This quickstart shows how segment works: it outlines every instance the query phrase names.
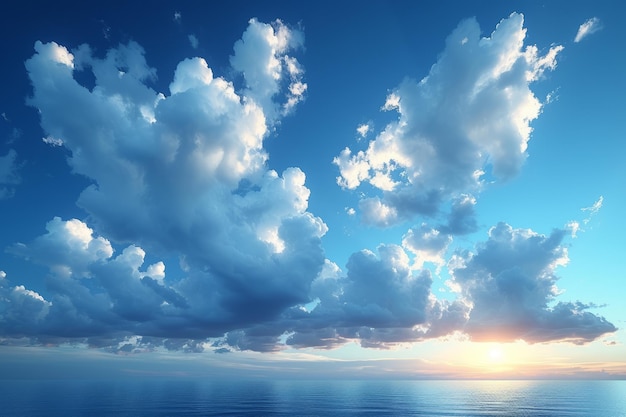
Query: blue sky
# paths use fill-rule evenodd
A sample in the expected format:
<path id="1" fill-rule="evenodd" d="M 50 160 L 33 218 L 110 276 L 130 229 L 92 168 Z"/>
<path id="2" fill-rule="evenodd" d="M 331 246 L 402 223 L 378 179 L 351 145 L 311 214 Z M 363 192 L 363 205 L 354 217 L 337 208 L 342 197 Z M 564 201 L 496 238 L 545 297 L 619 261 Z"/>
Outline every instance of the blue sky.
<path id="1" fill-rule="evenodd" d="M 135 374 L 327 375 L 339 373 L 355 377 L 618 377 L 626 375 L 621 245 L 626 171 L 620 159 L 624 152 L 624 68 L 622 6 L 614 2 L 263 2 L 236 2 L 228 6 L 160 1 L 149 7 L 139 4 L 30 3 L 5 7 L 1 18 L 4 91 L 0 111 L 0 247 L 0 363 L 8 377 L 58 375 L 60 362 L 77 372 Z"/>

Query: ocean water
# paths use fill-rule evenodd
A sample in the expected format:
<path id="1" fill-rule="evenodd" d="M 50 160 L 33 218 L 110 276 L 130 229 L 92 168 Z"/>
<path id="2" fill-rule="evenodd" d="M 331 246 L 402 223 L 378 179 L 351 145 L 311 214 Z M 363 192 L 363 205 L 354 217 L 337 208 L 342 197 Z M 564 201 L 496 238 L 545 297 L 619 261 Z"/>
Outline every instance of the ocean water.
<path id="1" fill-rule="evenodd" d="M 90 380 L 0 381 L 0 415 L 4 417 L 15 416 L 464 416 L 578 416 L 611 417 L 626 416 L 626 381 L 589 381 L 585 380 L 533 381 L 452 381 L 445 380 L 395 381 L 293 381 L 289 380 L 223 381 L 191 380 Z"/>

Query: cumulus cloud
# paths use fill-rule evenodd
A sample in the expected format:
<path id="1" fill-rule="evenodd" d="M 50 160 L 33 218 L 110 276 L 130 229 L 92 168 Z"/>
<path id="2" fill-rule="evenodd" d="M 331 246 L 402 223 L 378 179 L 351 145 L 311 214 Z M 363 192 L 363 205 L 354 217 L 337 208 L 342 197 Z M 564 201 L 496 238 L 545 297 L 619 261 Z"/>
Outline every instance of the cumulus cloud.
<path id="1" fill-rule="evenodd" d="M 187 307 L 181 295 L 163 283 L 164 266 L 161 261 L 144 268 L 145 250 L 131 244 L 114 257 L 114 251 L 109 241 L 103 237 L 95 236 L 93 230 L 80 220 L 74 219 L 66 221 L 55 218 L 47 224 L 47 233 L 26 244 L 18 244 L 10 248 L 11 252 L 48 267 L 50 272 L 46 282 L 50 297 L 48 301 L 39 295 L 19 285 L 11 288 L 12 293 L 19 293 L 22 298 L 28 296 L 33 308 L 37 307 L 38 314 L 29 314 L 29 321 L 16 319 L 16 314 L 23 310 L 23 305 L 15 300 L 4 298 L 3 336 L 23 336 L 38 337 L 42 335 L 66 338 L 101 336 L 111 337 L 121 334 L 130 334 L 157 331 L 153 328 L 160 317 L 167 316 L 171 319 L 177 309 Z"/>
<path id="2" fill-rule="evenodd" d="M 289 52 L 302 46 L 303 34 L 277 21 L 268 25 L 252 19 L 241 40 L 235 43 L 232 68 L 244 76 L 242 86 L 216 75 L 204 59 L 197 57 L 179 62 L 167 92 L 158 92 L 151 88 L 158 73 L 147 64 L 142 46 L 134 42 L 120 45 L 97 57 L 87 44 L 71 50 L 56 43 L 35 42 L 35 54 L 25 63 L 34 91 L 28 102 L 39 110 L 46 137 L 63 139 L 61 145 L 71 152 L 68 162 L 73 170 L 94 182 L 81 193 L 77 203 L 89 213 L 90 226 L 81 221 L 55 218 L 47 224 L 47 234 L 10 248 L 13 253 L 49 267 L 48 285 L 51 306 L 42 323 L 19 331 L 36 335 L 39 329 L 54 337 L 86 337 L 115 340 L 130 335 L 203 339 L 274 318 L 289 307 L 309 301 L 309 287 L 325 263 L 320 239 L 328 229 L 322 220 L 307 212 L 309 195 L 303 171 L 291 167 L 279 174 L 267 167 L 263 141 L 272 125 L 295 106 L 304 95 L 303 68 Z M 164 261 L 144 266 L 147 249 L 180 257 L 184 272 L 183 277 L 168 278 Z M 96 81 L 92 89 L 80 84 L 77 72 L 90 71 Z M 2 326 L 9 335 L 18 325 Z M 11 302 L 6 308 L 7 312 L 20 307 Z M 126 247 L 116 252 L 111 241 Z"/>
<path id="3" fill-rule="evenodd" d="M 602 29 L 602 24 L 599 18 L 595 17 L 592 17 L 579 26 L 579 28 L 574 39 L 574 42 L 577 43 L 588 36 Z"/>
<path id="4" fill-rule="evenodd" d="M 245 346 L 253 346 L 257 334 L 262 336 L 259 342 L 262 351 L 275 350 L 281 337 L 287 336 L 284 343 L 289 346 L 301 348 L 306 347 L 330 349 L 354 340 L 364 347 L 387 349 L 403 343 L 409 343 L 441 336 L 459 330 L 467 319 L 468 306 L 458 301 L 452 302 L 437 300 L 431 292 L 433 279 L 429 270 L 416 270 L 412 266 L 408 255 L 402 247 L 395 245 L 380 245 L 376 253 L 366 250 L 359 251 L 350 257 L 345 274 L 332 263 L 327 262 L 323 272 L 313 283 L 310 296 L 317 298 L 312 310 L 293 308 L 288 310 L 270 327 L 257 327 L 253 329 L 245 329 L 237 333 L 237 348 L 243 346 L 239 340 L 245 340 Z"/>
<path id="5" fill-rule="evenodd" d="M 450 211 L 448 215 L 446 224 L 440 226 L 440 230 L 445 233 L 456 235 L 462 235 L 474 232 L 478 229 L 475 214 L 476 199 L 472 195 L 464 194 L 453 200 Z"/>
<path id="6" fill-rule="evenodd" d="M 602 317 L 587 311 L 592 305 L 576 302 L 555 302 L 560 292 L 556 285 L 557 279 L 556 268 L 568 263 L 567 248 L 561 243 L 567 231 L 558 229 L 547 236 L 538 234 L 529 229 L 515 229 L 502 222 L 490 229 L 488 241 L 478 245 L 475 253 L 458 254 L 450 263 L 453 286 L 457 287 L 461 295 L 472 308 L 464 330 L 473 340 L 488 341 L 511 341 L 521 339 L 531 343 L 565 340 L 577 343 L 585 343 L 616 330 L 615 326 Z"/>
<path id="7" fill-rule="evenodd" d="M 46 284 L 50 299 L 46 299 L 23 286 L 10 286 L 3 278 L 4 294 L 0 299 L 2 336 L 39 338 L 43 335 L 59 338 L 96 338 L 109 341 L 111 346 L 134 335 L 157 337 L 151 344 L 166 343 L 168 339 L 190 338 L 196 340 L 222 336 L 226 332 L 274 318 L 288 307 L 308 301 L 308 294 L 312 279 L 296 268 L 315 271 L 322 269 L 323 261 L 318 260 L 320 244 L 308 234 L 307 242 L 299 242 L 297 234 L 306 233 L 308 225 L 301 219 L 292 219 L 282 226 L 281 234 L 286 248 L 269 263 L 267 259 L 250 261 L 253 265 L 245 265 L 241 259 L 224 260 L 226 267 L 210 266 L 215 272 L 192 269 L 184 279 L 171 279 L 166 276 L 166 264 L 161 261 L 146 265 L 146 253 L 140 246 L 130 245 L 116 252 L 107 239 L 97 235 L 81 220 L 55 218 L 47 224 L 47 233 L 30 242 L 17 244 L 9 249 L 12 253 L 49 268 Z M 23 312 L 27 300 L 29 312 Z"/>
<path id="8" fill-rule="evenodd" d="M 542 104 L 530 89 L 531 84 L 541 78 L 544 72 L 555 68 L 557 55 L 564 48 L 553 45 L 545 55 L 540 55 L 536 46 L 524 44 L 525 32 L 522 15 L 515 13 L 500 22 L 489 37 L 483 37 L 476 21 L 472 19 L 462 22 L 448 38 L 443 52 L 426 77 L 419 82 L 408 78 L 390 93 L 381 110 L 397 112 L 399 119 L 387 125 L 366 148 L 355 152 L 346 147 L 334 160 L 340 172 L 337 182 L 343 188 L 354 189 L 366 181 L 382 194 L 368 197 L 360 208 L 364 211 L 363 220 L 382 226 L 413 218 L 416 214 L 431 215 L 439 210 L 442 200 L 480 191 L 486 173 L 502 180 L 517 175 L 523 164 L 532 129 L 530 125 L 540 114 Z"/>
<path id="9" fill-rule="evenodd" d="M 240 293 L 256 291 L 245 281 L 230 283 L 212 279 L 210 273 L 194 270 L 184 280 L 172 280 L 165 275 L 166 265 L 160 261 L 146 266 L 144 249 L 131 245 L 116 253 L 106 239 L 98 236 L 84 223 L 75 219 L 67 221 L 55 218 L 47 225 L 48 233 L 29 243 L 17 245 L 12 251 L 50 268 L 47 284 L 51 297 L 47 299 L 21 285 L 11 285 L 1 273 L 0 316 L 2 336 L 31 338 L 49 343 L 52 336 L 57 343 L 73 338 L 117 352 L 137 352 L 159 348 L 200 351 L 207 348 L 276 351 L 286 346 L 330 349 L 355 340 L 364 347 L 383 349 L 461 332 L 478 341 L 510 341 L 522 339 L 530 343 L 558 341 L 586 343 L 617 329 L 607 320 L 588 311 L 594 305 L 576 301 L 555 301 L 561 292 L 556 286 L 556 268 L 568 264 L 567 251 L 562 243 L 566 230 L 555 230 L 549 237 L 500 223 L 490 229 L 488 240 L 477 245 L 475 251 L 458 251 L 447 265 L 451 275 L 450 285 L 460 296 L 454 301 L 438 300 L 431 291 L 433 280 L 430 270 L 416 268 L 403 247 L 382 244 L 375 253 L 364 249 L 350 256 L 346 273 L 325 259 L 316 278 L 305 290 L 311 306 L 296 298 L 285 277 L 265 282 L 267 300 L 260 291 L 250 298 Z M 424 225 L 409 231 L 402 244 L 423 261 L 439 263 L 452 238 Z M 50 253 L 52 246 L 59 246 L 57 256 Z M 267 306 L 270 297 L 280 307 Z M 303 225 L 297 225 L 292 232 L 300 233 Z M 208 337 L 215 339 L 209 347 Z M 288 302 L 280 304 L 283 296 Z"/>
<path id="10" fill-rule="evenodd" d="M 382 349 L 458 333 L 468 335 L 472 340 L 503 342 L 521 340 L 531 343 L 556 342 L 586 343 L 617 330 L 615 326 L 604 318 L 589 311 L 595 305 L 577 301 L 559 301 L 562 292 L 557 287 L 557 268 L 568 264 L 567 249 L 562 242 L 568 231 L 558 229 L 546 236 L 527 229 L 515 229 L 503 222 L 490 229 L 488 239 L 471 250 L 458 250 L 446 264 L 451 277 L 447 284 L 458 296 L 452 301 L 436 298 L 432 291 L 433 277 L 429 270 L 419 268 L 418 262 L 443 262 L 443 255 L 451 241 L 451 237 L 426 225 L 411 229 L 403 238 L 403 246 L 381 245 L 376 253 L 366 250 L 355 253 L 350 258 L 345 273 L 329 261 L 311 287 L 311 294 L 316 300 L 312 309 L 296 308 L 287 309 L 272 325 L 240 330 L 230 338 L 236 348 L 254 347 L 267 352 L 281 347 L 283 338 L 288 346 L 330 349 L 349 342 L 358 342 L 361 346 Z M 412 265 L 407 252 L 412 252 L 417 259 Z"/>
<path id="11" fill-rule="evenodd" d="M 28 332 L 33 330 L 48 314 L 51 303 L 43 298 L 40 294 L 34 291 L 27 289 L 22 285 L 10 286 L 5 273 L 4 277 L 0 278 L 0 322 L 3 326 L 0 329 L 3 333 L 9 333 L 18 337 L 25 336 L 24 331 Z M 13 308 L 5 308 L 8 304 Z"/>
<path id="12" fill-rule="evenodd" d="M 109 241 L 101 237 L 93 239 L 93 230 L 80 220 L 74 219 L 65 222 L 60 217 L 56 217 L 46 224 L 47 234 L 38 237 L 28 245 L 19 243 L 11 247 L 10 251 L 21 256 L 50 267 L 55 273 L 68 278 L 73 276 L 78 278 L 88 276 L 88 265 L 97 261 L 112 257 L 113 249 Z"/>
<path id="13" fill-rule="evenodd" d="M 289 113 L 297 103 L 303 100 L 307 85 L 302 81 L 303 69 L 297 60 L 287 53 L 291 51 L 302 47 L 304 43 L 304 34 L 300 31 L 290 29 L 278 19 L 271 24 L 262 23 L 255 19 L 250 19 L 248 27 L 240 40 L 235 43 L 234 49 L 235 53 L 230 60 L 232 67 L 243 74 L 246 85 L 245 95 L 262 106 L 269 120 L 274 120 L 279 116 Z M 276 96 L 285 84 L 288 92 L 283 103 L 276 102 Z"/>
<path id="14" fill-rule="evenodd" d="M 18 173 L 19 164 L 17 162 L 17 152 L 11 148 L 6 155 L 0 156 L 0 200 L 13 196 L 15 187 L 20 181 L 20 177 Z"/>
<path id="15" fill-rule="evenodd" d="M 403 247 L 413 253 L 416 257 L 415 263 L 416 267 L 421 268 L 424 262 L 430 262 L 439 265 L 445 264 L 444 255 L 449 245 L 452 241 L 452 236 L 431 227 L 424 223 L 418 228 L 411 228 L 404 236 L 402 242 Z"/>

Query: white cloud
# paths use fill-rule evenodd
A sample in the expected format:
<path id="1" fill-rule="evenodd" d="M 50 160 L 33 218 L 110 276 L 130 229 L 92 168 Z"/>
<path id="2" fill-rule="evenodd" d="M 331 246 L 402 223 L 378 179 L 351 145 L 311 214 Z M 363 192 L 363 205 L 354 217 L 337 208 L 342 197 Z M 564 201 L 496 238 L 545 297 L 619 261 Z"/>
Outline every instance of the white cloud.
<path id="1" fill-rule="evenodd" d="M 365 138 L 370 131 L 371 129 L 371 124 L 369 123 L 365 123 L 367 124 L 362 124 L 358 126 L 356 130 L 360 138 Z"/>
<path id="2" fill-rule="evenodd" d="M 586 37 L 602 29 L 602 24 L 599 18 L 595 17 L 592 17 L 580 25 L 575 37 L 574 42 L 577 43 Z"/>
<path id="3" fill-rule="evenodd" d="M 50 136 L 49 136 L 42 138 L 42 140 L 45 143 L 55 147 L 59 147 L 63 145 L 63 140 L 59 138 L 57 138 Z"/>
<path id="4" fill-rule="evenodd" d="M 398 218 L 398 211 L 392 206 L 387 205 L 378 198 L 370 198 L 368 199 L 364 199 L 359 202 L 359 207 L 363 215 L 363 223 L 385 227 L 396 223 Z"/>
<path id="5" fill-rule="evenodd" d="M 365 159 L 365 154 L 361 151 L 353 157 L 350 148 L 345 148 L 340 154 L 339 156 L 333 159 L 333 163 L 340 167 L 341 176 L 337 177 L 337 182 L 342 188 L 354 189 L 359 186 L 361 182 L 369 177 L 369 172 L 370 168 L 369 164 Z"/>
<path id="6" fill-rule="evenodd" d="M 74 56 L 65 48 L 54 42 L 44 44 L 38 40 L 35 44 L 35 50 L 45 59 L 51 62 L 58 64 L 62 64 L 70 69 L 74 69 Z"/>
<path id="7" fill-rule="evenodd" d="M 398 120 L 388 124 L 368 146 L 366 150 L 355 152 L 346 147 L 334 161 L 341 171 L 337 183 L 344 188 L 354 189 L 364 182 L 368 182 L 382 193 L 381 205 L 397 212 L 397 221 L 409 219 L 418 214 L 427 214 L 424 210 L 438 210 L 438 201 L 465 193 L 480 191 L 484 171 L 505 180 L 517 174 L 525 161 L 527 144 L 532 130 L 530 123 L 539 116 L 542 105 L 530 89 L 530 84 L 540 78 L 544 72 L 555 68 L 557 55 L 563 48 L 555 45 L 543 56 L 539 56 L 537 47 L 523 45 L 526 31 L 523 27 L 523 16 L 513 13 L 509 18 L 502 20 L 489 37 L 483 37 L 476 21 L 471 19 L 461 23 L 449 37 L 444 51 L 427 76 L 418 82 L 408 79 L 389 94 L 381 110 L 398 112 Z M 412 200 L 431 201 L 426 206 L 413 204 Z M 377 205 L 367 204 L 370 208 L 377 209 Z"/>
<path id="8" fill-rule="evenodd" d="M 234 54 L 230 60 L 232 67 L 243 74 L 246 84 L 245 96 L 257 103 L 263 110 L 269 122 L 275 121 L 278 117 L 291 111 L 297 103 L 303 99 L 307 86 L 302 81 L 303 70 L 295 58 L 287 54 L 291 50 L 302 48 L 304 41 L 304 35 L 298 30 L 289 28 L 278 19 L 271 24 L 262 23 L 255 19 L 250 19 L 248 27 L 240 40 L 234 44 Z M 277 95 L 285 83 L 288 91 L 286 100 L 281 103 L 276 101 Z"/>
<path id="9" fill-rule="evenodd" d="M 57 216 L 46 224 L 46 234 L 38 237 L 29 245 L 19 244 L 12 246 L 9 250 L 14 253 L 49 267 L 56 273 L 63 276 L 76 278 L 89 277 L 89 265 L 94 262 L 105 260 L 111 257 L 113 253 L 113 249 L 109 241 L 101 237 L 94 238 L 92 229 L 78 219 L 72 219 L 68 221 L 64 221 Z"/>
<path id="10" fill-rule="evenodd" d="M 568 222 L 566 226 L 565 225 L 566 230 L 570 231 L 571 235 L 572 238 L 576 238 L 577 234 L 580 229 L 580 223 L 576 221 L 571 221 L 569 222 Z"/>
<path id="11" fill-rule="evenodd" d="M 390 93 L 387 97 L 385 103 L 381 108 L 382 111 L 386 111 L 399 110 L 400 108 L 400 97 L 398 94 L 394 93 Z"/>

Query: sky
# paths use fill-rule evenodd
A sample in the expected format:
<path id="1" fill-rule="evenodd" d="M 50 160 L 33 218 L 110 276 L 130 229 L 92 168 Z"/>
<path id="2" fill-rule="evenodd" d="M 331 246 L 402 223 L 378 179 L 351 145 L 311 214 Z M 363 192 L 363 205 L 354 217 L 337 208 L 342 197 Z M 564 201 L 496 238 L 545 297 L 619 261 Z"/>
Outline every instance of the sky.
<path id="1" fill-rule="evenodd" d="M 620 17 L 626 11 L 620 2 L 525 1 L 263 2 L 118 2 L 25 2 L 1 6 L 2 94 L 0 100 L 0 370 L 3 378 L 116 377 L 122 376 L 356 378 L 626 378 L 625 290 L 622 257 L 626 193 L 624 102 L 626 54 L 619 44 L 626 36 Z"/>

